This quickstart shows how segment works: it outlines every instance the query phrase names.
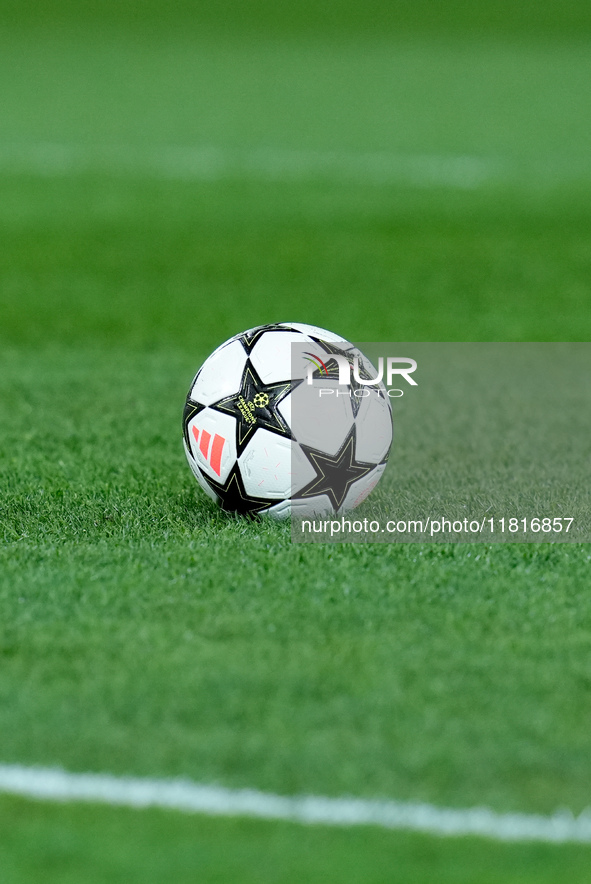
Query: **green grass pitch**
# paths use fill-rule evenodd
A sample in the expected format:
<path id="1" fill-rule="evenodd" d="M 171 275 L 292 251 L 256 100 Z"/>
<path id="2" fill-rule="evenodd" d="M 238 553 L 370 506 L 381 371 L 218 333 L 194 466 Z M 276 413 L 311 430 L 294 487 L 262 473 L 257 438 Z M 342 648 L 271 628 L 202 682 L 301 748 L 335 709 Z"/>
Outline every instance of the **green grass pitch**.
<path id="1" fill-rule="evenodd" d="M 586 340 L 590 338 L 591 202 L 588 5 L 545 1 L 532 24 L 524 4 L 384 4 L 302 4 L 284 12 L 262 0 L 244 6 L 147 3 L 141 20 L 133 3 L 2 3 L 0 9 L 0 600 L 0 762 L 158 777 L 174 776 L 288 794 L 356 795 L 546 814 L 564 805 L 577 813 L 591 804 L 591 550 L 588 545 L 293 546 L 288 526 L 226 517 L 200 494 L 184 460 L 179 423 L 186 390 L 198 365 L 219 342 L 246 327 L 279 319 L 319 324 L 356 340 Z M 590 848 L 434 838 L 372 829 L 344 830 L 88 806 L 39 804 L 0 796 L 0 877 L 4 884 L 137 881 L 378 884 L 544 884 L 588 881 Z M 470 157 L 484 174 L 465 187 L 446 172 L 451 158 Z M 208 149 L 211 165 L 188 172 L 169 147 Z M 376 178 L 371 157 L 400 157 L 402 172 Z"/>

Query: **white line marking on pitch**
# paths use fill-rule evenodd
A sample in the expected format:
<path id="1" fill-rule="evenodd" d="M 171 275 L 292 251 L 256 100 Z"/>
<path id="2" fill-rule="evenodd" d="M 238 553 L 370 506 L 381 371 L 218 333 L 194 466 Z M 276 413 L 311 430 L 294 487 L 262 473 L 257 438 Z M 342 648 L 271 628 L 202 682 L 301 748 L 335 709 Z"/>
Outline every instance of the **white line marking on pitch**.
<path id="1" fill-rule="evenodd" d="M 0 793 L 53 802 L 88 802 L 139 808 L 158 808 L 216 816 L 243 816 L 267 820 L 278 820 L 311 825 L 347 826 L 372 825 L 384 828 L 406 830 L 441 836 L 478 836 L 503 841 L 531 841 L 591 844 L 591 809 L 576 818 L 568 811 L 560 811 L 551 816 L 516 813 L 498 813 L 486 808 L 457 809 L 405 802 L 312 796 L 287 797 L 248 789 L 239 790 L 198 784 L 185 779 L 156 779 L 121 777 L 95 773 L 79 774 L 62 770 L 0 764 Z"/>
<path id="2" fill-rule="evenodd" d="M 7 172 L 21 172 L 43 176 L 58 176 L 86 173 L 110 173 L 132 175 L 144 175 L 185 180 L 214 180 L 234 176 L 282 180 L 296 180 L 323 177 L 353 178 L 383 182 L 404 182 L 419 186 L 447 186 L 471 189 L 480 185 L 496 174 L 498 164 L 486 159 L 463 156 L 403 155 L 385 153 L 347 153 L 263 148 L 240 151 L 207 146 L 180 146 L 164 145 L 140 148 L 128 145 L 106 145 L 102 146 L 40 143 L 24 145 L 0 144 L 0 170 Z"/>
<path id="3" fill-rule="evenodd" d="M 54 177 L 88 173 L 125 175 L 201 181 L 218 180 L 235 176 L 273 180 L 345 179 L 380 184 L 394 183 L 420 187 L 445 187 L 471 190 L 490 184 L 507 183 L 540 186 L 591 179 L 591 163 L 579 160 L 557 159 L 535 161 L 471 156 L 400 154 L 386 152 L 354 153 L 261 148 L 242 151 L 209 146 L 156 145 L 140 147 L 129 145 L 54 144 L 50 143 L 22 144 L 0 144 L 0 172 Z"/>

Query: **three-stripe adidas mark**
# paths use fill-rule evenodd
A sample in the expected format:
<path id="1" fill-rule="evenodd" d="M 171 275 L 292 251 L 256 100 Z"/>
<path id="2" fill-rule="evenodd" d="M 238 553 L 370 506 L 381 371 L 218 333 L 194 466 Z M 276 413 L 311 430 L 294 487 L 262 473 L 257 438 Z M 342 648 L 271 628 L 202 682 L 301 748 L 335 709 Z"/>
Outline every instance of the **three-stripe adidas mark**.
<path id="1" fill-rule="evenodd" d="M 199 431 L 194 425 L 192 431 L 196 442 L 199 446 L 200 452 L 216 474 L 220 477 L 221 469 L 221 458 L 226 439 L 216 433 L 213 437 L 213 441 L 211 434 L 204 430 Z"/>

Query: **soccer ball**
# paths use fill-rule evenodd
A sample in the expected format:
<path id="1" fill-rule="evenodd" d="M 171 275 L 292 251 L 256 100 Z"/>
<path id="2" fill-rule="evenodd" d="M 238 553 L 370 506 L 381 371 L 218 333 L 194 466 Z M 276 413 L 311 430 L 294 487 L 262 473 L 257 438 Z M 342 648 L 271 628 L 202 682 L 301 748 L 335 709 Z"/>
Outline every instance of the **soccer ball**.
<path id="1" fill-rule="evenodd" d="M 300 516 L 337 514 L 354 508 L 373 490 L 384 471 L 392 441 L 391 404 L 382 383 L 370 385 L 377 374 L 366 358 L 345 339 L 318 327 L 297 323 L 279 323 L 252 328 L 226 341 L 202 364 L 191 385 L 184 410 L 183 425 L 184 448 L 192 472 L 205 493 L 227 511 L 251 515 L 266 514 L 280 519 L 292 513 Z M 339 371 L 348 364 L 356 369 L 349 374 L 350 383 L 344 386 Z"/>

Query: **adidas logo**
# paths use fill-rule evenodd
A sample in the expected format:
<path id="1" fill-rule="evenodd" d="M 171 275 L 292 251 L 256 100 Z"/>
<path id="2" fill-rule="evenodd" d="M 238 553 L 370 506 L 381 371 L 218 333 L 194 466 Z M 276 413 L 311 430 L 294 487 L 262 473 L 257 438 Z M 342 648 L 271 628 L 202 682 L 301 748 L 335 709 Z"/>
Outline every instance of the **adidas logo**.
<path id="1" fill-rule="evenodd" d="M 192 432 L 195 440 L 199 447 L 199 450 L 205 460 L 211 467 L 214 472 L 219 476 L 221 471 L 221 459 L 224 446 L 226 441 L 225 438 L 216 433 L 213 437 L 205 430 L 199 430 L 193 425 Z"/>

